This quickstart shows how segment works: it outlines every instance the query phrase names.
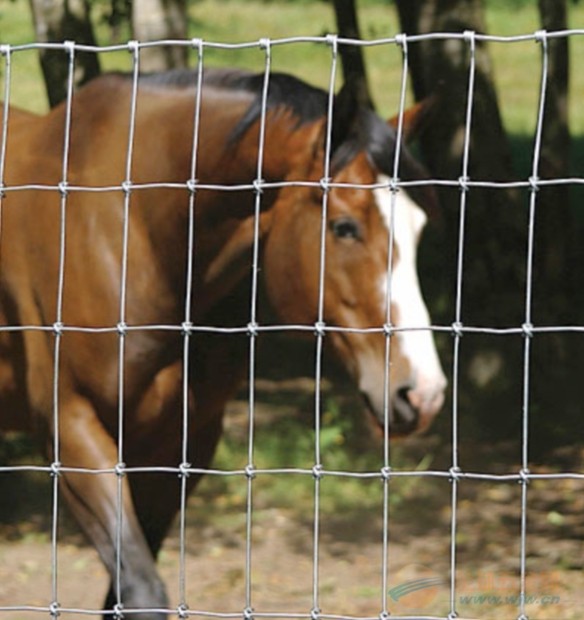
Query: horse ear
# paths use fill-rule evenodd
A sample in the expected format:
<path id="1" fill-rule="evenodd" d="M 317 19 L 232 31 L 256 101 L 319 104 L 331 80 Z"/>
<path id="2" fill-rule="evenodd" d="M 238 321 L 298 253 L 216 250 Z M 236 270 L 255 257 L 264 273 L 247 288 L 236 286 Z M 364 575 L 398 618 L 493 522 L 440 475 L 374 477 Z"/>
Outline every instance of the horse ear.
<path id="1" fill-rule="evenodd" d="M 438 95 L 432 95 L 422 100 L 404 111 L 403 116 L 403 137 L 405 142 L 410 142 L 419 137 L 428 126 L 435 113 L 437 107 Z M 399 123 L 399 114 L 390 119 L 389 123 L 392 127 L 397 128 Z"/>
<path id="2" fill-rule="evenodd" d="M 331 156 L 335 153 L 339 146 L 345 142 L 349 136 L 358 112 L 358 101 L 353 88 L 351 88 L 345 83 L 340 90 L 335 96 L 333 104 L 333 113 L 331 137 Z"/>

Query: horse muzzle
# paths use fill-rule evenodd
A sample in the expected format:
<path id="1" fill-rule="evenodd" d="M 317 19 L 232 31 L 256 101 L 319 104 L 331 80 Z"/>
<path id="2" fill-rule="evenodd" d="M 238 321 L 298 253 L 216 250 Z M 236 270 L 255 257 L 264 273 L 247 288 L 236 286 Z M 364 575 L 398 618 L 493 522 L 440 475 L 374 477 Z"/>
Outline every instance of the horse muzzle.
<path id="1" fill-rule="evenodd" d="M 403 437 L 426 430 L 440 410 L 444 402 L 444 391 L 446 387 L 446 380 L 442 376 L 430 384 L 426 383 L 418 386 L 404 385 L 395 390 L 390 397 L 388 412 L 389 429 L 391 437 Z M 364 390 L 363 395 L 370 411 L 380 428 L 385 428 L 385 408 L 383 404 L 383 398 L 376 397 Z"/>

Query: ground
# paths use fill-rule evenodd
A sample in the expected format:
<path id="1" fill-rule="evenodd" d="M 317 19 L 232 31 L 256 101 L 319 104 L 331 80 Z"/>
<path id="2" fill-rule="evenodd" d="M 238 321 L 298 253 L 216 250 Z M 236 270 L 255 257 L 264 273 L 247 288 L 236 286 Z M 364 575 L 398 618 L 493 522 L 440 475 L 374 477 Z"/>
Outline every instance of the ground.
<path id="1" fill-rule="evenodd" d="M 511 620 L 518 617 L 521 487 L 517 483 L 461 481 L 459 486 L 456 542 L 456 608 L 461 618 Z M 387 595 L 387 606 L 393 615 L 446 617 L 450 611 L 451 485 L 445 478 L 400 478 L 391 484 Z M 527 614 L 530 620 L 575 620 L 584 617 L 584 497 L 582 480 L 534 481 L 528 486 L 527 553 Z M 324 614 L 377 618 L 382 608 L 382 484 L 378 481 L 367 481 L 379 488 L 379 502 L 362 502 L 359 494 L 351 501 L 356 484 L 346 485 L 348 495 L 338 504 L 326 505 L 321 514 L 318 556 L 318 605 Z M 255 480 L 251 566 L 251 603 L 255 612 L 308 613 L 313 606 L 314 527 L 312 502 L 279 501 L 263 492 L 261 476 Z M 191 610 L 241 613 L 245 606 L 245 496 L 219 492 L 211 483 L 191 498 L 188 511 L 185 574 L 186 599 Z M 50 489 L 33 478 L 18 478 L 11 473 L 11 486 L 7 486 L 7 473 L 0 475 L 0 493 L 7 502 L 0 514 L 0 606 L 47 606 L 51 598 Z M 63 608 L 100 609 L 107 584 L 105 572 L 96 554 L 65 515 L 60 520 L 58 556 L 58 599 Z M 462 442 L 461 461 L 469 471 L 518 472 L 519 452 L 515 444 L 482 445 Z M 399 447 L 410 461 L 423 468 L 447 470 L 451 451 L 443 435 L 429 434 Z M 179 532 L 175 526 L 158 560 L 173 606 L 180 604 Z M 258 393 L 257 426 L 273 425 L 278 415 L 289 415 L 290 406 L 262 402 L 269 399 L 270 381 L 264 381 Z M 554 453 L 555 468 L 534 465 L 533 471 L 581 471 L 583 451 L 573 447 Z M 226 433 L 229 438 L 244 434 L 247 407 L 243 392 L 241 400 L 231 403 Z M 31 620 L 45 615 L 27 611 L 0 612 L 0 620 Z M 312 478 L 304 476 L 308 498 L 314 485 Z M 311 385 L 295 384 L 291 387 L 310 391 Z M 87 617 L 64 612 L 62 618 Z M 424 458 L 432 453 L 432 463 Z"/>

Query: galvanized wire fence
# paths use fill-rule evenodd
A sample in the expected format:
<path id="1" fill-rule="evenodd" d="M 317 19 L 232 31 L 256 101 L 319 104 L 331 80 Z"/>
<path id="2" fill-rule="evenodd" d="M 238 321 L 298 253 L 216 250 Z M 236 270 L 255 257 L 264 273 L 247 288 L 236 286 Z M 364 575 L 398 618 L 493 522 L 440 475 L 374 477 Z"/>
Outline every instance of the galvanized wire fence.
<path id="1" fill-rule="evenodd" d="M 60 193 L 60 258 L 55 322 L 49 325 L 0 325 L 0 332 L 21 333 L 31 330 L 54 334 L 53 419 L 53 462 L 45 466 L 0 466 L 1 475 L 13 472 L 42 472 L 52 479 L 51 558 L 51 599 L 42 606 L 30 606 L 18 601 L 0 601 L 0 619 L 4 612 L 37 612 L 39 617 L 75 614 L 129 616 L 138 611 L 125 608 L 121 597 L 123 477 L 138 473 L 170 473 L 181 478 L 179 603 L 177 608 L 154 610 L 171 616 L 233 618 L 271 617 L 318 618 L 350 618 L 321 612 L 319 568 L 321 515 L 320 510 L 321 482 L 324 476 L 379 480 L 382 484 L 383 528 L 380 544 L 381 595 L 378 618 L 390 618 L 391 607 L 388 597 L 390 542 L 389 500 L 393 481 L 400 478 L 419 477 L 448 480 L 451 484 L 450 571 L 449 579 L 450 607 L 446 620 L 457 618 L 457 580 L 462 569 L 457 560 L 457 521 L 460 481 L 469 480 L 521 484 L 521 515 L 517 591 L 519 604 L 517 620 L 526 620 L 526 553 L 529 482 L 535 480 L 584 479 L 584 472 L 536 474 L 529 471 L 530 372 L 532 336 L 544 333 L 584 333 L 584 325 L 534 326 L 532 314 L 534 235 L 539 189 L 545 186 L 584 184 L 584 177 L 539 179 L 539 172 L 548 68 L 548 44 L 551 39 L 584 36 L 584 30 L 540 32 L 514 37 L 498 37 L 471 32 L 392 37 L 367 41 L 346 40 L 336 36 L 295 38 L 228 44 L 200 40 L 141 43 L 101 47 L 65 43 L 0 46 L 4 75 L 4 113 L 0 149 L 0 186 L 3 198 L 13 192 L 32 190 Z M 459 190 L 459 228 L 454 313 L 451 324 L 430 326 L 431 331 L 453 335 L 451 467 L 443 470 L 411 471 L 392 468 L 389 450 L 389 385 L 386 371 L 383 466 L 377 471 L 332 471 L 323 466 L 321 440 L 323 342 L 328 333 L 344 330 L 359 333 L 379 332 L 386 336 L 385 366 L 389 369 L 391 335 L 411 328 L 391 324 L 391 262 L 393 253 L 389 251 L 386 324 L 370 329 L 344 328 L 324 323 L 324 279 L 326 260 L 326 229 L 329 189 L 348 186 L 330 180 L 331 141 L 334 89 L 338 68 L 337 56 L 340 45 L 400 47 L 402 56 L 398 136 L 392 179 L 384 186 L 393 196 L 392 210 L 398 190 L 420 185 L 451 187 Z M 259 218 L 264 190 L 285 188 L 286 182 L 267 182 L 262 178 L 267 103 L 273 48 L 303 43 L 319 44 L 331 50 L 324 178 L 314 185 L 323 189 L 320 245 L 318 319 L 315 325 L 259 325 L 257 311 L 260 264 Z M 475 83 L 475 51 L 477 43 L 487 41 L 509 44 L 532 40 L 541 47 L 541 73 L 538 110 L 530 177 L 520 181 L 494 182 L 469 177 L 470 131 L 473 118 Z M 463 336 L 470 333 L 505 336 L 523 335 L 523 400 L 522 407 L 521 468 L 516 472 L 500 475 L 462 470 L 459 460 L 460 347 Z M 476 188 L 506 189 L 523 188 L 530 190 L 523 324 L 495 329 L 462 323 L 463 269 L 466 248 L 465 225 L 469 192 Z M 459 179 L 399 180 L 400 148 L 407 88 L 409 48 L 430 38 L 464 41 L 470 57 L 467 92 L 463 154 Z M 205 68 L 205 50 L 261 49 L 265 58 L 256 178 L 250 184 L 234 186 L 202 184 L 197 179 L 202 81 Z M 188 379 L 192 336 L 198 332 L 249 335 L 248 454 L 246 467 L 234 471 L 191 467 L 189 450 Z M 312 578 L 312 600 L 311 609 L 291 609 L 285 613 L 254 609 L 253 553 L 252 549 L 254 481 L 263 476 L 284 476 L 294 474 L 314 479 Z M 257 337 L 266 332 L 303 332 L 315 334 L 314 459 L 311 468 L 258 468 L 254 465 Z M 193 323 L 192 292 L 197 190 L 255 191 L 255 234 L 252 257 L 251 299 L 248 324 L 234 327 Z M 196 50 L 198 67 L 194 106 L 194 127 L 190 176 L 184 183 L 134 183 L 132 170 L 141 49 L 159 45 L 187 46 Z M 187 281 L 182 324 L 134 325 L 127 323 L 129 212 L 134 191 L 184 188 L 189 194 Z M 118 406 L 118 462 L 113 469 L 81 469 L 62 466 L 59 427 L 60 359 L 63 334 L 74 332 L 117 334 L 119 343 Z M 200 608 L 187 595 L 186 554 L 187 477 L 197 474 L 240 477 L 247 490 L 245 541 L 245 594 L 240 608 L 221 614 Z M 125 383 L 126 335 L 139 330 L 165 330 L 183 334 L 182 428 L 173 431 L 182 435 L 182 461 L 171 467 L 132 468 L 125 465 Z M 124 181 L 120 186 L 94 187 L 72 185 L 69 176 L 71 116 L 74 97 L 73 84 L 76 54 L 84 52 L 103 54 L 126 49 L 132 56 L 133 83 Z M 58 510 L 61 502 L 60 474 L 71 471 L 91 476 L 116 476 L 118 481 L 115 605 L 111 610 L 65 608 L 60 602 Z M 38 185 L 9 186 L 5 182 L 6 154 L 11 98 L 13 57 L 25 50 L 60 49 L 69 58 L 69 75 L 60 182 L 56 186 Z M 114 325 L 82 327 L 63 323 L 68 200 L 73 192 L 110 192 L 115 190 L 124 194 L 122 270 L 118 322 Z M 400 619 L 437 620 L 446 616 L 430 613 L 424 616 L 391 616 Z"/>

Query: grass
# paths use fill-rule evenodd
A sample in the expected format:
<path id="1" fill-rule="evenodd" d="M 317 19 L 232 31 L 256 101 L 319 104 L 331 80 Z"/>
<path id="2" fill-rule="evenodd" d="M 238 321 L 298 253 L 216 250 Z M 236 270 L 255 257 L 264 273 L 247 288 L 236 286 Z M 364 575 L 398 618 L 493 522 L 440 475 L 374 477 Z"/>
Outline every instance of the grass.
<path id="1" fill-rule="evenodd" d="M 335 31 L 334 15 L 329 2 L 264 2 L 257 0 L 201 0 L 192 4 L 190 10 L 190 35 L 212 41 L 228 43 L 256 41 L 264 37 L 275 39 L 298 36 L 319 36 Z M 540 66 L 540 48 L 533 41 L 521 43 L 490 43 L 490 50 L 505 124 L 511 134 L 531 135 L 535 126 Z M 401 53 L 396 45 L 366 48 L 365 52 L 370 81 L 376 103 L 383 114 L 392 115 L 397 110 L 401 69 Z M 276 71 L 291 72 L 314 84 L 326 87 L 330 74 L 330 50 L 327 46 L 308 43 L 297 43 L 272 49 L 272 68 Z M 27 51 L 14 54 L 12 102 L 38 112 L 47 108 L 36 52 Z M 513 3 L 489 2 L 486 13 L 487 32 L 507 36 L 534 32 L 540 27 L 536 3 Z M 3 2 L 0 8 L 0 38 L 3 43 L 16 44 L 34 41 L 34 35 L 28 0 Z M 384 2 L 362 2 L 359 12 L 362 36 L 369 40 L 392 36 L 401 31 L 395 9 Z M 584 41 L 580 36 L 570 40 L 572 55 L 571 76 L 571 103 L 572 129 L 575 136 L 584 133 L 584 111 L 578 103 L 578 94 L 584 86 L 584 74 L 574 59 L 582 57 Z M 257 48 L 229 50 L 205 49 L 205 63 L 217 66 L 239 66 L 260 70 L 264 67 L 264 53 Z M 105 70 L 130 68 L 130 55 L 124 52 L 101 54 L 100 59 Z M 573 28 L 584 25 L 584 4 L 570 4 L 569 26 Z M 98 41 L 103 45 L 112 43 L 109 30 L 100 14 L 96 14 Z M 338 67 L 338 82 L 341 78 L 341 68 Z"/>

